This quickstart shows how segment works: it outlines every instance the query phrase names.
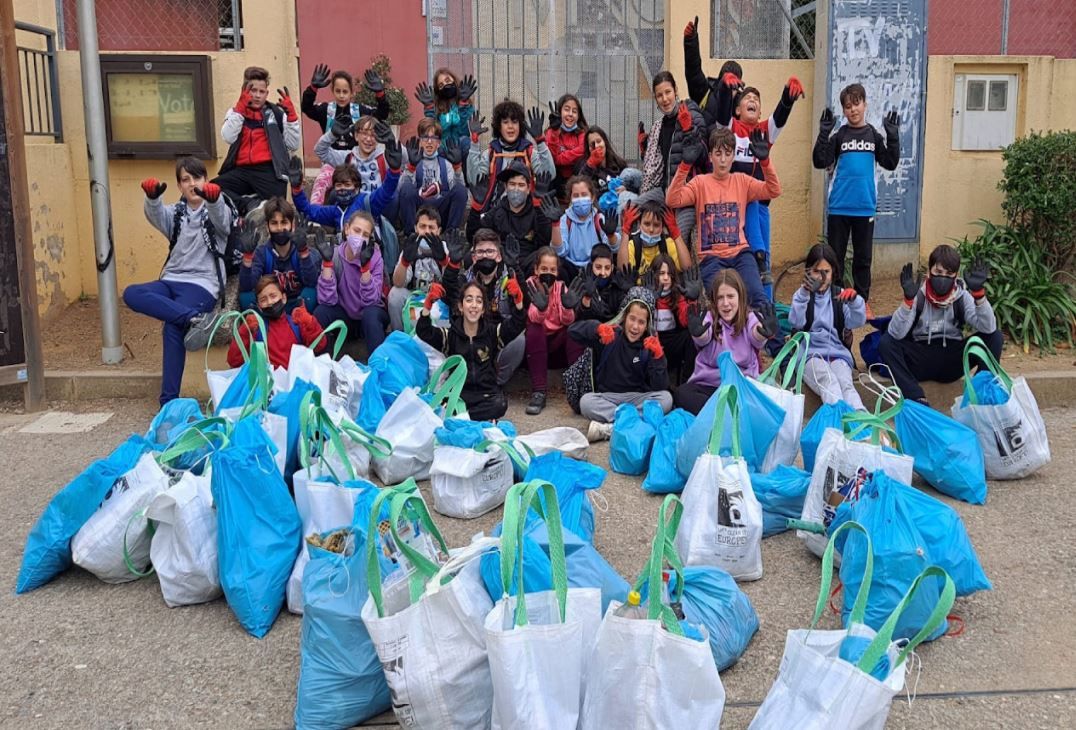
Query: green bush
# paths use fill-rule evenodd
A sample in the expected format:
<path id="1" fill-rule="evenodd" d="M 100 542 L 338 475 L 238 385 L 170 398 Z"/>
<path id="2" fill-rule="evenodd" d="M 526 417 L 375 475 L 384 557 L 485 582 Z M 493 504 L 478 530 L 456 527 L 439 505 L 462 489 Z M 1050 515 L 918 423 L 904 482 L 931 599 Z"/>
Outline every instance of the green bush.
<path id="1" fill-rule="evenodd" d="M 983 228 L 983 232 L 971 241 L 967 236 L 957 241 L 963 266 L 967 266 L 977 256 L 983 257 L 991 268 L 991 276 L 986 285 L 987 295 L 996 315 L 999 327 L 1027 353 L 1034 346 L 1042 351 L 1053 351 L 1056 343 L 1065 342 L 1072 347 L 1076 325 L 1076 302 L 1073 298 L 1074 277 L 1067 272 L 1058 273 L 1045 261 L 1041 250 L 1028 231 L 1000 225 L 981 219 L 976 223 Z"/>
<path id="2" fill-rule="evenodd" d="M 384 84 L 386 97 L 389 104 L 390 111 L 387 123 L 394 125 L 403 125 L 410 119 L 409 102 L 407 95 L 401 88 L 391 86 L 391 62 L 387 55 L 380 54 L 374 57 L 371 66 L 380 76 Z M 376 106 L 376 96 L 362 84 L 363 74 L 355 74 L 356 82 L 360 89 L 355 94 L 355 101 L 372 107 Z"/>
<path id="3" fill-rule="evenodd" d="M 998 186 L 1006 195 L 1002 205 L 1011 227 L 1027 231 L 1045 255 L 1047 265 L 1056 271 L 1070 271 L 1076 255 L 1076 132 L 1060 131 L 1041 134 L 1035 132 L 1012 143 L 1002 152 L 1005 163 L 1004 175 Z"/>

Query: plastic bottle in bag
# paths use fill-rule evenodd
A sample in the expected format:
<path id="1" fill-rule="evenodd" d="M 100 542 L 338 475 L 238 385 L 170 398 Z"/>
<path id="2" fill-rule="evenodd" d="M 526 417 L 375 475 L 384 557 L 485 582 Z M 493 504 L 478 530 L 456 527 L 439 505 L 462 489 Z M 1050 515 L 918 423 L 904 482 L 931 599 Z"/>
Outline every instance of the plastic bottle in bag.
<path id="1" fill-rule="evenodd" d="M 635 591 L 629 591 L 627 598 L 627 602 L 618 607 L 615 612 L 615 616 L 633 619 L 647 619 L 647 611 L 640 605 L 641 599 L 639 592 Z"/>

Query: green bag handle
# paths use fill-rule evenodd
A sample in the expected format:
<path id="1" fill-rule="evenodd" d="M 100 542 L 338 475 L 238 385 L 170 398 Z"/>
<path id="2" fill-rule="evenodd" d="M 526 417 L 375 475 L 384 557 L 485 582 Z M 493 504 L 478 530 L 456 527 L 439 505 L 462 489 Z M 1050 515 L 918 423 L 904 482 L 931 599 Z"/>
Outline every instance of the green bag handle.
<path id="1" fill-rule="evenodd" d="M 356 476 L 342 439 L 340 430 L 332 420 L 328 413 L 321 405 L 320 391 L 310 390 L 304 394 L 299 410 L 300 423 L 299 438 L 299 458 L 303 468 L 310 469 L 311 463 L 310 451 L 316 441 L 320 440 L 319 457 L 318 463 L 330 472 L 337 481 L 342 481 L 325 458 L 325 454 L 330 447 L 334 449 L 347 470 L 347 475 L 350 480 L 354 480 Z M 320 439 L 315 437 L 320 434 Z"/>
<path id="2" fill-rule="evenodd" d="M 315 352 L 318 345 L 330 332 L 338 331 L 342 334 L 336 338 L 332 353 L 332 359 L 337 361 L 341 350 L 347 337 L 348 330 L 344 320 L 335 320 L 327 326 L 323 328 L 322 333 L 315 338 L 308 347 Z"/>
<path id="3" fill-rule="evenodd" d="M 556 594 L 561 624 L 566 620 L 567 578 L 562 523 L 555 488 L 549 481 L 535 479 L 529 482 L 513 484 L 506 497 L 503 515 L 501 542 L 501 575 L 503 596 L 507 596 L 510 588 L 512 570 L 516 567 L 516 605 L 514 617 L 514 627 L 526 626 L 528 622 L 525 603 L 523 556 L 522 546 L 526 530 L 526 516 L 531 508 L 546 522 L 549 539 L 549 554 L 551 566 L 553 590 Z"/>
<path id="4" fill-rule="evenodd" d="M 392 445 L 387 439 L 368 432 L 352 420 L 346 417 L 341 420 L 339 427 L 341 433 L 368 450 L 374 458 L 388 458 L 392 452 Z"/>
<path id="5" fill-rule="evenodd" d="M 954 603 L 956 592 L 955 583 L 945 570 L 937 566 L 930 566 L 920 573 L 865 651 L 857 665 L 859 669 L 868 674 L 886 652 L 892 640 L 893 633 L 900 618 L 924 580 L 934 577 L 944 578 L 945 584 L 937 602 L 925 625 L 901 650 L 893 668 L 899 667 L 905 660 L 908 654 L 912 651 L 938 628 L 945 620 Z"/>
<path id="6" fill-rule="evenodd" d="M 963 353 L 964 391 L 972 405 L 978 405 L 978 397 L 971 385 L 970 359 L 971 355 L 977 355 L 990 371 L 1002 384 L 1006 391 L 1011 393 L 1013 382 L 1011 378 L 1005 371 L 989 349 L 985 345 L 982 339 L 977 336 L 972 336 L 968 340 Z"/>
<path id="7" fill-rule="evenodd" d="M 371 513 L 367 536 L 378 536 L 378 517 L 382 504 L 386 499 L 390 499 L 390 513 L 389 530 L 397 546 L 414 569 L 409 579 L 410 600 L 413 604 L 422 595 L 426 583 L 440 570 L 437 565 L 420 554 L 400 539 L 397 530 L 397 523 L 403 516 L 419 522 L 436 540 L 441 549 L 448 555 L 448 547 L 432 519 L 413 478 L 394 487 L 383 489 L 375 500 Z M 383 598 L 380 569 L 376 553 L 376 539 L 367 539 L 367 576 L 370 592 L 380 617 L 384 616 Z"/>
<path id="8" fill-rule="evenodd" d="M 676 494 L 670 494 L 665 497 L 660 508 L 657 528 L 651 546 L 651 555 L 646 565 L 633 586 L 632 590 L 638 592 L 645 582 L 649 587 L 647 606 L 647 618 L 651 620 L 659 620 L 667 631 L 677 636 L 683 636 L 684 632 L 675 614 L 670 607 L 661 602 L 659 592 L 662 585 L 662 571 L 666 562 L 677 575 L 677 587 L 675 597 L 669 596 L 672 601 L 681 601 L 684 586 L 683 565 L 674 544 L 683 511 L 683 504 Z"/>
<path id="9" fill-rule="evenodd" d="M 421 311 L 426 293 L 420 289 L 416 289 L 411 291 L 404 303 L 402 309 L 402 320 L 405 334 L 415 336 L 417 322 L 411 320 L 411 315 L 412 311 L 417 310 Z"/>
<path id="10" fill-rule="evenodd" d="M 850 623 L 864 623 L 865 612 L 873 577 L 873 550 L 870 536 L 863 526 L 853 521 L 844 522 L 831 536 L 822 558 L 822 572 L 819 593 L 813 618 L 809 630 L 814 630 L 823 613 L 829 596 L 832 579 L 835 547 L 837 536 L 848 530 L 857 530 L 863 534 L 867 543 L 866 559 L 860 587 L 855 599 L 849 618 Z"/>
<path id="11" fill-rule="evenodd" d="M 847 439 L 853 439 L 865 430 L 870 430 L 870 444 L 875 445 L 880 445 L 880 437 L 883 432 L 889 435 L 898 451 L 902 451 L 899 439 L 894 428 L 888 424 L 885 417 L 890 415 L 895 409 L 899 411 L 899 405 L 880 415 L 858 411 L 843 415 L 841 419 L 842 431 Z"/>
<path id="12" fill-rule="evenodd" d="M 265 342 L 257 342 L 248 328 L 248 332 L 252 335 L 249 351 L 239 336 L 239 325 L 246 326 L 246 315 L 253 315 L 258 323 L 259 331 L 266 332 L 264 321 L 259 313 L 251 308 L 241 312 L 233 311 L 224 313 L 215 324 L 210 336 L 210 344 L 219 328 L 227 322 L 231 322 L 233 337 L 248 367 L 248 377 L 249 391 L 247 399 L 242 406 L 240 419 L 257 410 L 267 410 L 269 398 L 273 385 L 273 380 Z M 207 346 L 204 360 L 205 370 L 209 371 L 208 354 L 211 346 Z"/>
<path id="13" fill-rule="evenodd" d="M 208 444 L 212 447 L 214 439 L 220 442 L 214 451 L 227 445 L 229 441 L 228 433 L 232 430 L 229 422 L 224 417 L 212 417 L 204 419 L 193 424 L 171 442 L 156 458 L 157 463 L 163 466 L 182 455 L 198 450 Z M 207 430 L 214 426 L 222 426 L 224 431 Z"/>
<path id="14" fill-rule="evenodd" d="M 497 448 L 505 452 L 513 463 L 513 465 L 521 471 L 525 473 L 529 462 L 520 454 L 515 445 L 508 441 L 486 439 L 475 445 L 474 450 L 481 453 L 488 453 L 491 448 Z M 535 453 L 529 446 L 524 443 L 517 443 L 526 450 L 530 459 L 535 458 Z"/>
<path id="15" fill-rule="evenodd" d="M 432 374 L 423 392 L 432 394 L 431 405 L 434 409 L 443 404 L 444 417 L 453 417 L 463 412 L 467 408 L 460 397 L 467 375 L 467 367 L 464 358 L 460 355 L 451 355 Z M 445 375 L 445 381 L 441 383 L 441 377 Z"/>
<path id="16" fill-rule="evenodd" d="M 802 380 L 807 358 L 810 336 L 808 332 L 802 331 L 793 334 L 775 357 L 772 363 L 758 378 L 759 382 L 770 384 L 785 390 L 789 390 L 798 395 L 802 393 Z M 791 367 L 786 367 L 782 377 L 780 365 L 791 358 L 795 358 Z M 789 388 L 794 377 L 795 387 Z"/>
<path id="17" fill-rule="evenodd" d="M 130 526 L 136 519 L 145 518 L 146 509 L 142 509 L 131 516 L 126 525 L 123 538 L 123 557 L 125 565 L 130 573 L 139 578 L 147 577 L 151 575 L 155 572 L 155 568 L 151 565 L 145 572 L 138 570 L 133 563 L 128 549 L 127 536 Z M 155 533 L 155 526 L 152 520 L 147 519 L 147 528 L 151 536 Z"/>
<path id="18" fill-rule="evenodd" d="M 718 456 L 723 438 L 724 424 L 724 416 L 727 409 L 731 417 L 733 428 L 731 439 L 732 444 L 731 451 L 732 457 L 737 459 L 742 458 L 742 453 L 740 441 L 740 414 L 737 391 L 729 385 L 719 387 L 713 423 L 707 448 L 707 453 Z"/>

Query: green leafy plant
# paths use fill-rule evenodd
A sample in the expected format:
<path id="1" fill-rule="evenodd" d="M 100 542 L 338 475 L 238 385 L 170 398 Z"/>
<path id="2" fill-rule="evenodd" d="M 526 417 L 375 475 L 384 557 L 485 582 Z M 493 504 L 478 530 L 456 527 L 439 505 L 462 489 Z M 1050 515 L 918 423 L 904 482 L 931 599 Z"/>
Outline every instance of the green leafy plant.
<path id="1" fill-rule="evenodd" d="M 384 54 L 379 54 L 372 59 L 371 68 L 379 74 L 385 86 L 385 93 L 390 109 L 389 116 L 387 122 L 393 125 L 404 125 L 410 118 L 409 101 L 406 93 L 401 88 L 391 86 L 391 62 L 388 56 Z M 356 101 L 371 107 L 376 106 L 376 99 L 374 93 L 368 90 L 362 83 L 363 74 L 357 74 L 356 78 L 359 88 L 354 97 Z"/>
<path id="2" fill-rule="evenodd" d="M 1045 263 L 1056 271 L 1070 271 L 1076 255 L 1076 150 L 1076 131 L 1060 131 L 1043 134 L 1034 132 L 1012 143 L 1002 152 L 1005 163 L 1004 176 L 997 186 L 1006 194 L 1002 206 L 1011 227 L 1027 231 L 1045 255 Z"/>
<path id="3" fill-rule="evenodd" d="M 994 310 L 999 325 L 1026 353 L 1034 346 L 1042 351 L 1052 352 L 1058 343 L 1065 342 L 1071 347 L 1076 333 L 1076 304 L 1073 287 L 1076 280 L 1069 272 L 1057 272 L 1045 259 L 1042 251 L 1027 230 L 1000 225 L 981 219 L 975 223 L 984 229 L 976 238 L 951 239 L 957 242 L 964 266 L 978 255 L 987 261 L 992 274 L 986 285 L 987 296 Z"/>

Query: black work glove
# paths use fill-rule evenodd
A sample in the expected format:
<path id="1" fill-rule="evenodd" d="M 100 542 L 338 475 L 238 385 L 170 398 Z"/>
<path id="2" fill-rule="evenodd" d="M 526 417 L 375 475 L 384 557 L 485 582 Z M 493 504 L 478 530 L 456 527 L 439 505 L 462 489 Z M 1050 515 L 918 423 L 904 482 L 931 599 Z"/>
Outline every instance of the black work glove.
<path id="1" fill-rule="evenodd" d="M 776 310 L 773 304 L 769 300 L 761 303 L 756 310 L 756 314 L 760 320 L 761 328 L 761 334 L 768 339 L 775 337 L 779 331 L 779 325 Z"/>
<path id="2" fill-rule="evenodd" d="M 518 262 L 520 254 L 520 243 L 517 237 L 509 232 L 503 244 L 503 259 L 508 266 L 514 268 Z"/>
<path id="3" fill-rule="evenodd" d="M 374 127 L 376 141 L 384 145 L 388 145 L 390 143 L 396 143 L 397 141 L 389 124 L 382 120 L 377 120 Z"/>
<path id="4" fill-rule="evenodd" d="M 548 104 L 549 110 L 548 121 L 548 125 L 551 130 L 556 130 L 560 128 L 561 124 L 561 117 L 554 101 L 550 101 Z"/>
<path id="5" fill-rule="evenodd" d="M 318 252 L 321 257 L 323 262 L 332 262 L 335 248 L 334 244 L 329 240 L 324 228 L 317 226 L 314 231 L 314 247 Z"/>
<path id="6" fill-rule="evenodd" d="M 636 279 L 636 274 L 634 268 L 629 264 L 623 264 L 614 273 L 612 279 L 612 284 L 622 291 L 626 292 L 630 288 L 635 285 Z"/>
<path id="7" fill-rule="evenodd" d="M 256 249 L 258 242 L 258 232 L 259 226 L 249 219 L 243 219 L 240 224 L 238 233 L 239 237 L 238 243 L 241 254 L 252 254 Z"/>
<path id="8" fill-rule="evenodd" d="M 915 299 L 922 284 L 923 278 L 921 274 L 916 275 L 913 264 L 910 262 L 905 264 L 901 271 L 900 278 L 900 282 L 904 295 L 905 300 L 910 301 Z"/>
<path id="9" fill-rule="evenodd" d="M 434 104 L 434 94 L 433 90 L 427 82 L 424 81 L 417 85 L 415 95 L 416 99 L 425 107 L 432 107 Z"/>
<path id="10" fill-rule="evenodd" d="M 364 74 L 364 82 L 367 89 L 374 94 L 383 93 L 385 89 L 383 81 L 379 74 L 374 69 L 367 69 Z"/>
<path id="11" fill-rule="evenodd" d="M 819 137 L 828 138 L 832 133 L 836 123 L 835 117 L 831 108 L 827 106 L 823 111 L 820 118 Z"/>
<path id="12" fill-rule="evenodd" d="M 656 270 L 653 266 L 649 266 L 641 278 L 641 285 L 645 288 L 657 294 L 659 287 Z"/>
<path id="13" fill-rule="evenodd" d="M 588 267 L 583 275 L 584 279 L 584 295 L 592 299 L 596 298 L 598 295 L 597 278 L 594 274 L 592 268 Z"/>
<path id="14" fill-rule="evenodd" d="M 418 162 L 421 158 L 420 146 L 420 142 L 417 136 L 411 136 L 406 142 L 407 156 L 409 165 L 413 166 L 417 166 Z"/>
<path id="15" fill-rule="evenodd" d="M 564 308 L 568 310 L 575 310 L 580 304 L 585 291 L 585 287 L 584 276 L 580 273 L 572 282 L 570 286 L 562 287 L 561 294 L 561 303 Z"/>
<path id="16" fill-rule="evenodd" d="M 327 64 L 316 64 L 310 83 L 311 86 L 318 89 L 327 87 L 329 84 L 329 79 L 331 71 Z"/>
<path id="17" fill-rule="evenodd" d="M 360 267 L 366 267 L 371 259 L 376 245 L 373 240 L 369 240 L 361 249 L 358 258 Z"/>
<path id="18" fill-rule="evenodd" d="M 704 335 L 711 325 L 705 323 L 705 313 L 700 310 L 697 304 L 688 309 L 688 329 L 690 334 L 694 337 L 700 337 Z"/>
<path id="19" fill-rule="evenodd" d="M 616 210 L 614 209 L 602 214 L 602 229 L 607 236 L 611 238 L 616 234 L 618 226 L 618 216 Z"/>
<path id="20" fill-rule="evenodd" d="M 883 126 L 886 133 L 887 137 L 894 137 L 898 136 L 900 122 L 898 113 L 896 110 L 892 110 L 883 118 Z"/>
<path id="21" fill-rule="evenodd" d="M 292 190 L 298 190 L 302 187 L 304 176 L 304 167 L 302 159 L 298 156 L 294 156 L 289 159 L 287 175 Z"/>
<path id="22" fill-rule="evenodd" d="M 698 301 L 701 296 L 703 286 L 700 272 L 697 266 L 692 266 L 684 271 L 682 275 L 679 290 L 686 299 L 693 302 Z"/>
<path id="23" fill-rule="evenodd" d="M 399 171 L 402 164 L 402 151 L 400 145 L 394 139 L 384 143 L 384 157 L 390 171 Z"/>
<path id="24" fill-rule="evenodd" d="M 547 195 L 541 199 L 541 211 L 552 223 L 558 223 L 563 215 L 563 211 L 552 195 Z"/>
<path id="25" fill-rule="evenodd" d="M 458 91 L 458 99 L 460 103 L 465 103 L 471 99 L 477 89 L 478 85 L 473 75 L 469 74 L 464 76 L 460 83 Z"/>
<path id="26" fill-rule="evenodd" d="M 968 290 L 972 292 L 976 292 L 983 289 L 984 285 L 990 276 L 990 268 L 984 259 L 980 257 L 976 257 L 972 262 L 970 267 L 965 276 L 965 284 Z"/>
<path id="27" fill-rule="evenodd" d="M 349 120 L 336 119 L 333 123 L 330 129 L 331 134 L 338 139 L 345 138 L 353 135 L 354 127 L 354 123 Z"/>
<path id="28" fill-rule="evenodd" d="M 750 149 L 755 158 L 760 162 L 764 161 L 769 158 L 770 147 L 766 133 L 760 128 L 755 128 L 750 135 Z"/>
<path id="29" fill-rule="evenodd" d="M 701 140 L 695 135 L 688 135 L 684 142 L 681 157 L 681 161 L 693 167 L 706 156 L 706 149 Z"/>
<path id="30" fill-rule="evenodd" d="M 549 301 L 549 293 L 545 286 L 540 283 L 528 282 L 527 286 L 530 302 L 540 311 L 546 311 Z"/>
<path id="31" fill-rule="evenodd" d="M 475 202 L 481 205 L 485 200 L 489 192 L 489 176 L 483 171 L 469 187 L 471 195 Z"/>
<path id="32" fill-rule="evenodd" d="M 448 163 L 454 167 L 462 164 L 462 151 L 456 141 L 452 139 L 449 139 L 444 142 L 443 149 L 443 155 Z"/>
<path id="33" fill-rule="evenodd" d="M 450 229 L 447 234 L 446 238 L 447 254 L 450 264 L 458 268 L 467 253 L 468 245 L 466 237 L 457 229 Z"/>
<path id="34" fill-rule="evenodd" d="M 405 240 L 401 250 L 401 258 L 403 263 L 408 266 L 414 263 L 419 257 L 419 249 L 420 239 L 416 234 L 412 234 Z"/>
<path id="35" fill-rule="evenodd" d="M 489 128 L 485 126 L 485 117 L 480 118 L 474 113 L 468 120 L 468 130 L 471 136 L 472 141 L 476 142 L 481 135 L 489 131 Z"/>
<path id="36" fill-rule="evenodd" d="M 550 185 L 552 181 L 552 175 L 548 172 L 543 171 L 534 176 L 534 196 L 540 198 L 546 197 L 550 191 Z"/>
<path id="37" fill-rule="evenodd" d="M 530 109 L 527 116 L 527 130 L 532 138 L 537 143 L 541 140 L 544 126 L 544 114 L 539 106 L 535 106 Z"/>
<path id="38" fill-rule="evenodd" d="M 822 285 L 822 280 L 814 277 L 809 273 L 805 271 L 803 281 L 803 285 L 809 292 L 813 294 L 818 292 Z"/>
<path id="39" fill-rule="evenodd" d="M 290 238 L 292 244 L 298 252 L 304 252 L 308 247 L 308 226 L 305 218 L 300 217 L 296 222 Z"/>

